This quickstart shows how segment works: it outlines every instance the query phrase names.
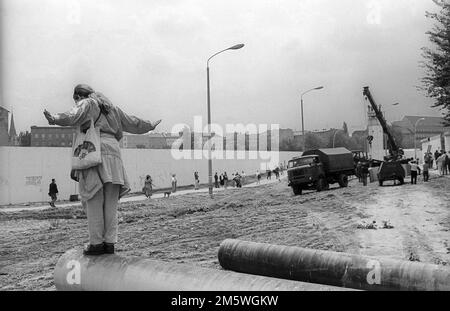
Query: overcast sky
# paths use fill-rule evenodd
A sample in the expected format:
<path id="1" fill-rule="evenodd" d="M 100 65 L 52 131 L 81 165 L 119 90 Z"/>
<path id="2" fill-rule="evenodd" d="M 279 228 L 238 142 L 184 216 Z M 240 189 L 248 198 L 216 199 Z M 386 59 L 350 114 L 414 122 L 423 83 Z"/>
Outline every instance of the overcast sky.
<path id="1" fill-rule="evenodd" d="M 345 120 L 351 130 L 363 128 L 365 120 L 365 107 L 362 92 L 364 86 L 369 86 L 377 103 L 383 105 L 389 122 L 405 115 L 441 115 L 437 108 L 430 108 L 432 102 L 416 89 L 423 72 L 419 65 L 422 47 L 429 44 L 425 33 L 433 25 L 425 16 L 425 10 L 437 11 L 431 0 L 182 0 L 95 0 L 2 0 L 1 66 L 2 106 L 13 111 L 17 131 L 29 130 L 30 125 L 48 125 L 42 113 L 44 107 L 54 114 L 71 108 L 73 87 L 79 83 L 86 83 L 105 94 L 117 105 L 129 113 L 151 120 L 163 119 L 159 131 L 170 131 L 175 123 L 193 124 L 194 115 L 206 116 L 206 59 L 216 52 L 238 43 L 244 43 L 246 47 L 220 54 L 211 61 L 211 102 L 213 123 L 277 123 L 282 128 L 301 129 L 300 93 L 323 84 L 324 89 L 304 95 L 305 129 L 312 130 L 341 126 Z"/>

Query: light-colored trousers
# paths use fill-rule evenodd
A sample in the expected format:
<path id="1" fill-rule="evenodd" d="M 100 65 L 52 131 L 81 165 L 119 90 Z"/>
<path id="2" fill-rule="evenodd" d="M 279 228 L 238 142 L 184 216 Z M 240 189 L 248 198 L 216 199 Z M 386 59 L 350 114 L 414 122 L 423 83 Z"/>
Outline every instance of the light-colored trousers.
<path id="1" fill-rule="evenodd" d="M 109 183 L 105 183 L 101 189 L 89 200 L 84 203 L 86 210 L 88 223 L 89 239 L 91 245 L 96 245 L 104 243 L 102 242 L 111 243 L 117 243 L 117 229 L 118 225 L 117 214 L 117 209 L 119 197 L 120 185 Z"/>

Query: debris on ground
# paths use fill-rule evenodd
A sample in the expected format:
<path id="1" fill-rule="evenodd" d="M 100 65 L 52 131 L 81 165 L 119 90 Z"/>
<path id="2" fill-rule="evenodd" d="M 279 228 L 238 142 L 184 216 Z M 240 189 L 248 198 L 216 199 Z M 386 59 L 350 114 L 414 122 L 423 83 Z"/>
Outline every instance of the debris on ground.
<path id="1" fill-rule="evenodd" d="M 373 230 L 380 229 L 393 229 L 394 227 L 390 222 L 389 220 L 384 220 L 380 223 L 382 223 L 381 227 L 378 227 L 377 223 L 374 219 L 372 222 L 367 222 L 364 220 L 359 224 L 357 225 L 357 229 L 375 229 Z"/>
<path id="2" fill-rule="evenodd" d="M 410 252 L 410 254 L 408 258 L 409 261 L 420 262 L 420 260 L 419 255 L 414 252 Z"/>
<path id="3" fill-rule="evenodd" d="M 382 225 L 383 223 L 382 228 L 385 229 L 393 229 L 394 227 L 390 222 L 389 220 L 385 221 L 386 220 L 382 221 Z"/>
<path id="4" fill-rule="evenodd" d="M 360 224 L 357 225 L 357 228 L 360 229 L 372 229 L 376 230 L 377 228 L 377 226 L 376 221 L 372 221 L 371 223 L 367 223 L 367 222 L 363 220 Z"/>

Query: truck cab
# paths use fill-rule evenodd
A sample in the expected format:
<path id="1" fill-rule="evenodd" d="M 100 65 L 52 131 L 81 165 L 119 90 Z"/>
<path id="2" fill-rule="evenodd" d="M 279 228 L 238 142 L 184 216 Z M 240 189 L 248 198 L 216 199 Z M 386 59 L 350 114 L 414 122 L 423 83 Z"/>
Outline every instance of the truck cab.
<path id="1" fill-rule="evenodd" d="M 309 189 L 316 186 L 315 185 L 320 176 L 324 176 L 323 165 L 320 160 L 319 156 L 315 155 L 309 155 L 311 156 L 298 157 L 294 158 L 288 162 L 288 172 L 289 186 L 291 186 L 293 190 L 296 195 L 302 193 L 302 189 Z M 303 185 L 300 188 L 299 185 Z"/>

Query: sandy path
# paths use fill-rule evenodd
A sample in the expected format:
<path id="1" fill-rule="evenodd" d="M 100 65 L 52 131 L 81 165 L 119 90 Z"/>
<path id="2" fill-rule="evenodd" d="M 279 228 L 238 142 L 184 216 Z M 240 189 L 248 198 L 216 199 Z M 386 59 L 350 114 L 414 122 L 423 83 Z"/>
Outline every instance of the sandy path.
<path id="1" fill-rule="evenodd" d="M 380 187 L 374 183 L 365 188 L 353 180 L 348 188 L 334 187 L 328 191 L 322 192 L 307 191 L 301 196 L 295 196 L 284 181 L 259 186 L 218 192 L 212 200 L 207 193 L 197 193 L 139 202 L 121 202 L 119 210 L 119 242 L 116 249 L 120 255 L 144 257 L 166 261 L 184 263 L 219 269 L 217 254 L 220 242 L 227 238 L 235 238 L 252 241 L 397 258 L 408 259 L 411 251 L 423 262 L 445 263 L 450 261 L 448 245 L 450 223 L 449 196 L 450 179 L 440 178 L 418 186 Z M 53 290 L 53 268 L 61 254 L 73 247 L 78 247 L 87 242 L 87 228 L 85 212 L 81 207 L 67 207 L 41 211 L 28 210 L 19 212 L 0 213 L 0 289 Z M 361 221 L 373 219 L 380 221 L 388 218 L 396 228 L 379 230 L 362 230 L 356 228 Z"/>
<path id="2" fill-rule="evenodd" d="M 389 220 L 394 227 L 393 229 L 364 230 L 358 230 L 358 236 L 361 241 L 360 251 L 368 255 L 389 257 L 436 263 L 450 263 L 449 245 L 450 233 L 448 220 L 450 208 L 449 198 L 445 196 L 432 184 L 412 185 L 408 184 L 403 186 L 388 187 L 380 187 L 373 197 L 373 202 L 364 205 L 365 212 L 370 215 L 367 220 L 375 220 L 380 227 L 383 220 Z"/>

